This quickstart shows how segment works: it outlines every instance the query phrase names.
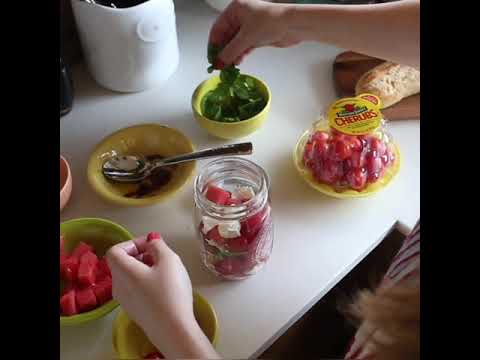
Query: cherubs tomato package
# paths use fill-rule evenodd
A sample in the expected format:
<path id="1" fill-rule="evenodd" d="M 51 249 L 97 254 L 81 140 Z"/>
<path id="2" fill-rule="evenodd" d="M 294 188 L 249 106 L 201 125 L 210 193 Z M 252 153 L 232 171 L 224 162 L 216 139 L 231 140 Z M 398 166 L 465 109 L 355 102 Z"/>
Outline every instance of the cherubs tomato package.
<path id="1" fill-rule="evenodd" d="M 307 183 L 322 193 L 340 198 L 359 197 L 370 195 L 385 187 L 398 173 L 400 165 L 400 153 L 398 147 L 387 129 L 387 122 L 380 111 L 381 103 L 379 98 L 371 94 L 363 94 L 356 97 L 340 99 L 331 104 L 325 114 L 315 123 L 311 129 L 304 133 L 297 144 L 294 155 L 296 168 Z"/>

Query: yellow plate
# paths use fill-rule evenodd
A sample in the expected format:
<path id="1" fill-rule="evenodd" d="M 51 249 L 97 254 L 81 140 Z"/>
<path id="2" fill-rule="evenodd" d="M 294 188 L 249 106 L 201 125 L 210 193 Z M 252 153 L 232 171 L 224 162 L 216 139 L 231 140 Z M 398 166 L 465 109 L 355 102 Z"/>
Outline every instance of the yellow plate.
<path id="1" fill-rule="evenodd" d="M 88 163 L 87 174 L 90 185 L 104 199 L 118 205 L 129 206 L 148 206 L 163 201 L 178 191 L 193 175 L 195 168 L 195 162 L 186 162 L 177 166 L 169 183 L 157 190 L 149 196 L 139 199 L 125 197 L 124 194 L 134 190 L 137 185 L 108 182 L 103 175 L 101 169 L 105 159 L 115 153 L 121 155 L 135 154 L 146 155 L 160 155 L 165 157 L 182 154 L 194 151 L 194 146 L 188 138 L 178 130 L 166 126 L 155 124 L 143 124 L 122 129 L 108 136 L 99 143 L 91 155 Z"/>
<path id="2" fill-rule="evenodd" d="M 313 176 L 310 170 L 304 166 L 303 159 L 304 148 L 309 137 L 310 131 L 308 130 L 301 136 L 294 149 L 293 158 L 296 168 L 300 175 L 311 187 L 320 192 L 329 196 L 342 199 L 351 198 L 357 198 L 369 196 L 379 191 L 388 185 L 399 172 L 401 160 L 401 155 L 398 146 L 394 145 L 395 157 L 396 157 L 394 165 L 386 170 L 384 177 L 378 181 L 372 184 L 369 184 L 364 190 L 360 191 L 349 189 L 342 192 L 338 192 L 332 187 L 326 184 L 318 182 Z"/>
<path id="3" fill-rule="evenodd" d="M 219 76 L 214 76 L 206 80 L 199 85 L 194 92 L 192 98 L 192 110 L 195 118 L 202 127 L 210 134 L 219 138 L 226 139 L 235 139 L 247 136 L 259 129 L 265 122 L 270 109 L 271 101 L 271 93 L 266 83 L 259 79 L 248 75 L 251 78 L 256 82 L 259 90 L 267 100 L 266 105 L 263 110 L 252 118 L 233 123 L 227 123 L 211 120 L 202 115 L 201 102 L 206 93 L 216 88 L 220 81 Z"/>
<path id="4" fill-rule="evenodd" d="M 143 332 L 142 329 L 129 319 L 127 314 L 122 310 L 117 315 L 113 324 L 113 346 L 119 359 L 141 359 L 148 354 L 155 351 L 155 347 L 151 343 Z M 211 304 L 199 294 L 194 292 L 194 310 L 195 316 L 200 326 L 212 344 L 216 346 L 219 328 L 216 314 Z M 161 352 L 163 349 L 157 349 Z"/>

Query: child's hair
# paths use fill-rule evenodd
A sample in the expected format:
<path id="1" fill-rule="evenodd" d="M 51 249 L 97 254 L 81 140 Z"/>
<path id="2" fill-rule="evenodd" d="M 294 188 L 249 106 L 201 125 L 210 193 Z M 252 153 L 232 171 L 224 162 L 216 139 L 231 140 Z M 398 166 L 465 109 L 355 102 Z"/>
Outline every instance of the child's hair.
<path id="1" fill-rule="evenodd" d="M 378 330 L 374 333 L 370 339 L 375 348 L 375 360 L 391 360 L 420 359 L 420 289 L 418 284 L 414 285 L 408 282 L 398 284 L 389 288 L 380 288 L 373 292 L 366 290 L 359 293 L 355 302 L 350 307 L 350 313 L 362 322 L 367 322 Z"/>

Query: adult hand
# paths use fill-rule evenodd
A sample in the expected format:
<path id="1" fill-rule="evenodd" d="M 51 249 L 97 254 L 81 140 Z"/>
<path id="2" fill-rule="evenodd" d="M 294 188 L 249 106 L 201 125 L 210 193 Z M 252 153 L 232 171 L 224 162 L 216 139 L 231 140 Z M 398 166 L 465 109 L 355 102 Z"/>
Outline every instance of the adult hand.
<path id="1" fill-rule="evenodd" d="M 238 65 L 253 49 L 265 46 L 286 47 L 294 45 L 300 42 L 300 40 L 288 25 L 286 19 L 286 11 L 289 7 L 284 4 L 277 4 L 256 0 L 233 0 L 218 18 L 211 29 L 209 37 L 209 43 L 224 47 L 218 57 L 227 65 L 234 63 Z"/>

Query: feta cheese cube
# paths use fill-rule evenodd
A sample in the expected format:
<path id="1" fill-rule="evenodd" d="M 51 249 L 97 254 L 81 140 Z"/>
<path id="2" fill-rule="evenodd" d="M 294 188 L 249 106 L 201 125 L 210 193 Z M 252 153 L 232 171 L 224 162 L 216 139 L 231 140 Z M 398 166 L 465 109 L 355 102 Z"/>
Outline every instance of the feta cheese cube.
<path id="1" fill-rule="evenodd" d="M 229 239 L 238 237 L 241 235 L 240 230 L 241 230 L 241 226 L 239 221 L 224 221 L 219 224 L 218 225 L 218 230 L 220 235 L 224 238 Z"/>
<path id="2" fill-rule="evenodd" d="M 249 200 L 255 196 L 255 193 L 252 187 L 248 186 L 238 186 L 233 190 L 232 197 L 237 199 L 244 200 Z"/>
<path id="3" fill-rule="evenodd" d="M 202 230 L 203 234 L 206 234 L 217 225 L 221 222 L 220 221 L 209 217 L 207 216 L 203 216 L 202 219 L 203 226 Z"/>

